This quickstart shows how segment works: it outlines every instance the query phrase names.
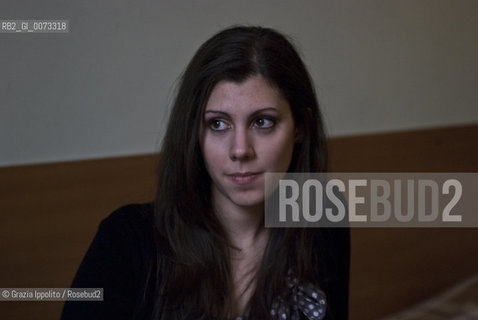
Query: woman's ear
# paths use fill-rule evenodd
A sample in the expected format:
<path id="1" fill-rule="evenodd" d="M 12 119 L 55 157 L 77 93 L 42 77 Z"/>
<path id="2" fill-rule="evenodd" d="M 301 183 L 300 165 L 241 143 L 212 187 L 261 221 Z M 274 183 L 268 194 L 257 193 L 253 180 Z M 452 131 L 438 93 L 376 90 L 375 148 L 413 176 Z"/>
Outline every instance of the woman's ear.
<path id="1" fill-rule="evenodd" d="M 295 130 L 295 143 L 302 143 L 304 139 L 305 133 L 304 124 L 302 123 L 296 123 Z M 306 111 L 303 119 L 313 118 L 312 117 L 312 109 L 310 108 L 306 108 Z"/>
<path id="2" fill-rule="evenodd" d="M 302 143 L 304 138 L 304 130 L 303 125 L 298 125 L 300 126 L 296 126 L 295 129 L 294 136 L 295 134 L 295 143 Z"/>

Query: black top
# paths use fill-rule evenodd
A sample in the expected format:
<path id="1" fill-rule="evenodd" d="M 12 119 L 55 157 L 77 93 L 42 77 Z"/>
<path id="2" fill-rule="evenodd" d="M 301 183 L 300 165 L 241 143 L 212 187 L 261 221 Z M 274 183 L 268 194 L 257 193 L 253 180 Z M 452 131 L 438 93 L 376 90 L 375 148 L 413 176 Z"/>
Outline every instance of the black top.
<path id="1" fill-rule="evenodd" d="M 148 277 L 156 267 L 156 257 L 153 207 L 152 204 L 137 204 L 125 206 L 117 210 L 101 222 L 97 233 L 81 264 L 72 284 L 71 288 L 104 288 L 104 301 L 66 301 L 61 319 L 65 320 L 80 319 L 150 319 L 154 302 L 151 285 L 156 281 Z M 348 292 L 350 239 L 348 228 L 320 228 L 322 246 L 319 249 L 324 265 L 320 267 L 323 280 L 320 285 L 326 296 L 327 301 L 326 320 L 340 320 L 347 319 L 348 309 Z"/>

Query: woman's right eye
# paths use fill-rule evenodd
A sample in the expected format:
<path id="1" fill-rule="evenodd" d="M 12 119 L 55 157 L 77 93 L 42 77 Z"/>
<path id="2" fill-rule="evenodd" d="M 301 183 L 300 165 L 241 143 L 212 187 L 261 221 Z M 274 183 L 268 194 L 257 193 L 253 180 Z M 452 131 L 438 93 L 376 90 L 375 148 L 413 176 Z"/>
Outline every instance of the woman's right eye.
<path id="1" fill-rule="evenodd" d="M 217 131 L 222 131 L 226 130 L 230 128 L 230 125 L 225 122 L 225 121 L 218 119 L 213 119 L 209 121 L 209 126 L 212 130 Z"/>

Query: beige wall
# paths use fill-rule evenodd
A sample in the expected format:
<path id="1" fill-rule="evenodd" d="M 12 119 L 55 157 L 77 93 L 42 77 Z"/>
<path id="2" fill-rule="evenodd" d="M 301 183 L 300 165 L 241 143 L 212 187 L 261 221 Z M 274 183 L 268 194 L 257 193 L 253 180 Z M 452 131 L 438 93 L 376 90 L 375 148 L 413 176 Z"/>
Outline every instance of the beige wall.
<path id="1" fill-rule="evenodd" d="M 478 45 L 476 39 L 478 2 L 471 0 L 321 1 L 222 1 L 218 0 L 144 1 L 23 1 L 5 0 L 0 3 L 1 19 L 66 19 L 70 21 L 70 32 L 66 34 L 0 34 L 0 166 L 148 153 L 156 151 L 163 131 L 174 82 L 199 44 L 217 30 L 235 23 L 261 24 L 282 30 L 295 38 L 314 78 L 329 132 L 333 136 L 472 123 L 478 123 L 477 99 Z"/>

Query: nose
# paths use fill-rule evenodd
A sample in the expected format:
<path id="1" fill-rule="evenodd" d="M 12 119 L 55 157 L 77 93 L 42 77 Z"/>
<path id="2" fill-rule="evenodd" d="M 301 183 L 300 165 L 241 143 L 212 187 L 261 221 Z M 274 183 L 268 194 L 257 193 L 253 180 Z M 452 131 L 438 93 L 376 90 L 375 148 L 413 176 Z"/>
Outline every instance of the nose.
<path id="1" fill-rule="evenodd" d="M 255 153 L 253 145 L 252 137 L 250 137 L 249 132 L 245 129 L 236 129 L 233 136 L 231 146 L 230 154 L 230 158 L 235 161 L 240 160 L 249 160 L 255 158 Z"/>

